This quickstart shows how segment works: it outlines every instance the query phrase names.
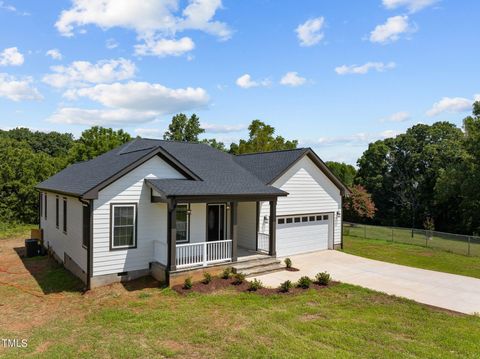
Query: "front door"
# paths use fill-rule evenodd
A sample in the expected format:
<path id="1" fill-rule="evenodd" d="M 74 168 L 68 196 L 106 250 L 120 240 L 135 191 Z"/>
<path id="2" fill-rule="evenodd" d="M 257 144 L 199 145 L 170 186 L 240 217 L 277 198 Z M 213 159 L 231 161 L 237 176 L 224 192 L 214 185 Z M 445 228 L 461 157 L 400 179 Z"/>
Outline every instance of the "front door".
<path id="1" fill-rule="evenodd" d="M 208 204 L 207 207 L 207 241 L 217 241 L 225 239 L 225 204 Z"/>

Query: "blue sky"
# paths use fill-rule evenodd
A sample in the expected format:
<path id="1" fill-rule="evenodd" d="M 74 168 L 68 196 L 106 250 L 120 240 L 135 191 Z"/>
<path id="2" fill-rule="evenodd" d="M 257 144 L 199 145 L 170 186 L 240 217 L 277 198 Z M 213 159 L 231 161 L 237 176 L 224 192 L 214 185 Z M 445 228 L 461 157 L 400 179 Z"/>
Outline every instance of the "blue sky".
<path id="1" fill-rule="evenodd" d="M 310 0 L 257 0 L 253 1 L 213 0 L 145 0 L 140 3 L 126 0 L 19 1 L 0 0 L 0 127 L 4 129 L 22 126 L 40 130 L 68 131 L 78 136 L 82 130 L 94 124 L 125 129 L 133 135 L 161 137 L 174 112 L 197 113 L 207 130 L 205 137 L 214 137 L 227 143 L 247 136 L 246 126 L 254 119 L 260 119 L 274 126 L 278 134 L 311 147 L 325 160 L 345 161 L 353 164 L 371 141 L 400 133 L 414 124 L 448 120 L 461 126 L 461 119 L 469 113 L 472 101 L 480 97 L 478 60 L 480 56 L 478 15 L 480 11 L 480 2 L 444 0 Z"/>

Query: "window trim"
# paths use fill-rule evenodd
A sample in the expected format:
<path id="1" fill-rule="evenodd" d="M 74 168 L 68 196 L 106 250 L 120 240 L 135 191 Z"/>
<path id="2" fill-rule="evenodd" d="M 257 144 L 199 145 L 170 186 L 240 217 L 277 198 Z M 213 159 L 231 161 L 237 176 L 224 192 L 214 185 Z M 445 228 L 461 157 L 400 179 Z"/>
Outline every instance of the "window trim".
<path id="1" fill-rule="evenodd" d="M 183 244 L 190 243 L 190 217 L 191 213 L 190 203 L 180 203 L 178 204 L 177 205 L 176 210 L 178 210 L 178 207 L 181 206 L 186 206 L 187 222 L 187 231 L 186 229 L 187 235 L 186 234 L 187 240 L 182 241 L 178 241 L 177 237 L 176 239 L 176 243 L 179 244 Z M 177 219 L 176 222 L 177 224 Z"/>
<path id="2" fill-rule="evenodd" d="M 128 203 L 110 203 L 110 231 L 109 229 L 110 234 L 109 243 L 110 251 L 124 250 L 133 249 L 137 248 L 137 239 L 138 217 L 138 202 Z M 134 245 L 130 246 L 114 246 L 113 244 L 114 236 L 113 238 L 114 226 L 114 208 L 117 207 L 128 207 L 126 206 L 134 207 Z"/>
<path id="3" fill-rule="evenodd" d="M 65 197 L 63 197 L 63 216 L 62 229 L 64 234 L 67 234 L 67 229 L 68 220 L 67 222 L 68 213 L 67 198 Z"/>
<path id="4" fill-rule="evenodd" d="M 55 224 L 57 229 L 59 229 L 59 196 L 57 195 L 55 199 L 55 206 L 56 210 L 55 217 Z"/>

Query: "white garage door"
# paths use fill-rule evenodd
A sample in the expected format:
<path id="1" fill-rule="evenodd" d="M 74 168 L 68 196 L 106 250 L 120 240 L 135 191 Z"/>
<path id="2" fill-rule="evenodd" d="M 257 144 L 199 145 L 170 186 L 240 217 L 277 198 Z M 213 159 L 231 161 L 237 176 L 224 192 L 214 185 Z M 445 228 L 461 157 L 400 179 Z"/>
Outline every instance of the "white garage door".
<path id="1" fill-rule="evenodd" d="M 276 237 L 277 249 L 277 256 L 285 256 L 321 250 L 325 250 L 329 248 L 329 242 L 334 242 L 329 240 L 333 234 L 331 221 L 333 220 L 332 214 L 309 214 L 307 215 L 294 215 L 277 217 L 277 233 Z"/>

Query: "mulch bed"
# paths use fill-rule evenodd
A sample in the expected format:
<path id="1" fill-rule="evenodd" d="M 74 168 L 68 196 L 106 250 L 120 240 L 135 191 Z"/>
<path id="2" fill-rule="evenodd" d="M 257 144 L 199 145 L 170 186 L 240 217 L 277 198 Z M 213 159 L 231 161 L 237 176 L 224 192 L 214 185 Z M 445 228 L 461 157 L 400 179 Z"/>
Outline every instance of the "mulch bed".
<path id="1" fill-rule="evenodd" d="M 256 293 L 262 295 L 273 295 L 277 294 L 288 295 L 301 293 L 308 289 L 305 289 L 296 287 L 292 288 L 287 292 L 283 292 L 276 288 L 262 288 L 255 291 L 249 291 L 249 282 L 247 279 L 240 284 L 234 284 L 234 278 L 225 279 L 214 277 L 210 283 L 206 284 L 199 282 L 194 282 L 191 289 L 186 289 L 181 285 L 176 285 L 171 288 L 179 294 L 185 295 L 193 292 L 205 294 L 213 293 L 219 291 L 229 289 L 233 289 L 239 292 L 245 292 Z M 331 282 L 328 286 L 324 286 L 313 283 L 312 284 L 309 289 L 322 290 L 327 287 L 337 284 L 336 282 Z"/>
<path id="2" fill-rule="evenodd" d="M 285 269 L 286 271 L 295 272 L 299 271 L 299 270 L 298 268 L 290 267 L 291 268 L 286 267 Z"/>

